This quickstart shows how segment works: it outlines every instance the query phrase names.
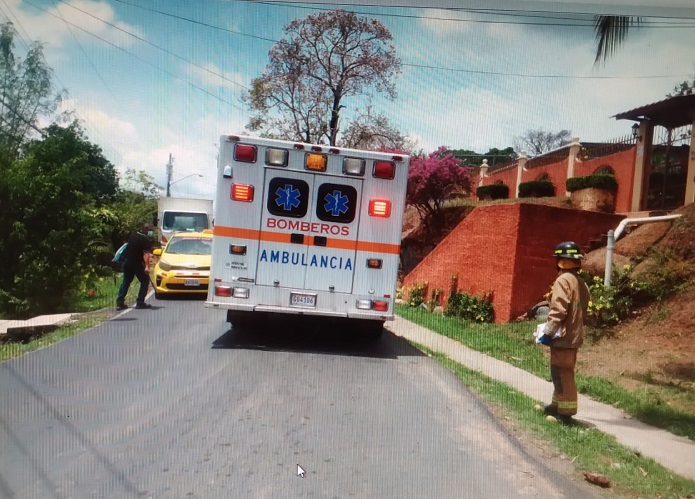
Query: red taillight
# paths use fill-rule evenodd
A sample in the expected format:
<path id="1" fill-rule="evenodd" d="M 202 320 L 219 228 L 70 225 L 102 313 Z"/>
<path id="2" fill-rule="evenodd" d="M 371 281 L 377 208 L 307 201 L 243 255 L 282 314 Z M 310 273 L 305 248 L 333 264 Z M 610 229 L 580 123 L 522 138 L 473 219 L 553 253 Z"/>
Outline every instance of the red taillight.
<path id="1" fill-rule="evenodd" d="M 388 179 L 393 179 L 395 176 L 395 163 L 388 161 L 375 161 L 373 175 L 375 178 Z"/>
<path id="2" fill-rule="evenodd" d="M 237 201 L 249 202 L 253 201 L 254 195 L 254 186 L 245 184 L 233 184 L 231 190 L 231 199 Z"/>
<path id="3" fill-rule="evenodd" d="M 378 311 L 384 312 L 388 310 L 388 302 L 384 301 L 375 300 L 374 302 L 373 300 L 373 307 L 372 305 L 373 310 Z"/>
<path id="4" fill-rule="evenodd" d="M 391 205 L 390 201 L 384 200 L 371 200 L 369 204 L 368 214 L 371 216 L 387 218 L 390 217 L 391 209 Z"/>
<path id="5" fill-rule="evenodd" d="M 252 163 L 256 162 L 257 150 L 255 146 L 246 144 L 236 144 L 234 150 L 234 159 L 237 161 Z"/>
<path id="6" fill-rule="evenodd" d="M 232 288 L 229 286 L 222 286 L 216 285 L 215 288 L 215 294 L 216 296 L 227 297 L 231 297 L 232 295 Z"/>

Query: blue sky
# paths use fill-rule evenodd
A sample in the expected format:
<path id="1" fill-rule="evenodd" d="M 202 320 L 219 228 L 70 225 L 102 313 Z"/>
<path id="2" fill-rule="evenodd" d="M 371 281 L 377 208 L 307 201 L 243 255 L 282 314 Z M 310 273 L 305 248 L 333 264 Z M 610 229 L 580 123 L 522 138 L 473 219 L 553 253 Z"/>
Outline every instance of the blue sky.
<path id="1" fill-rule="evenodd" d="M 528 129 L 570 130 L 583 141 L 601 141 L 629 134 L 631 123 L 610 118 L 617 113 L 664 98 L 676 84 L 695 73 L 695 8 L 681 0 L 668 3 L 674 8 L 643 9 L 638 1 L 614 3 L 612 13 L 642 14 L 691 17 L 687 19 L 656 17 L 647 19 L 659 25 L 633 30 L 625 46 L 604 65 L 594 68 L 594 43 L 589 14 L 608 7 L 585 2 L 449 2 L 458 7 L 484 6 L 494 11 L 450 10 L 444 2 L 417 2 L 397 1 L 398 7 L 351 6 L 352 10 L 380 20 L 392 33 L 404 68 L 397 81 L 398 99 L 392 102 L 376 98 L 372 104 L 428 153 L 440 145 L 484 151 L 491 147 L 507 147 Z M 283 36 L 283 27 L 290 21 L 333 7 L 327 2 L 304 4 L 294 2 L 87 0 L 0 0 L 0 19 L 13 21 L 20 34 L 16 49 L 23 50 L 28 39 L 45 42 L 45 56 L 55 72 L 55 85 L 69 91 L 65 106 L 83 121 L 90 141 L 98 144 L 122 173 L 127 167 L 148 171 L 161 186 L 165 184 L 165 165 L 170 153 L 175 157 L 173 178 L 172 195 L 213 198 L 216 145 L 220 134 L 243 132 L 249 116 L 240 99 L 241 91 L 264 70 L 272 43 Z M 357 108 L 364 101 L 347 101 L 348 108 Z M 204 176 L 183 179 L 194 172 Z"/>

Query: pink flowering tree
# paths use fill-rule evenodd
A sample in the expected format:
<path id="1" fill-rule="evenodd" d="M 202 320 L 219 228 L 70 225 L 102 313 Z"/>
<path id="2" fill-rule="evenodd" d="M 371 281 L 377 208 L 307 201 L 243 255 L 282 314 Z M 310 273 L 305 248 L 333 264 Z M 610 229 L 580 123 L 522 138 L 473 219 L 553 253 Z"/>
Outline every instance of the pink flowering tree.
<path id="1" fill-rule="evenodd" d="M 434 220 L 438 220 L 440 216 L 443 202 L 454 193 L 462 192 L 470 193 L 473 167 L 464 165 L 462 161 L 454 157 L 443 145 L 427 156 L 423 155 L 413 156 L 410 162 L 406 200 L 406 204 L 416 207 L 422 221 L 427 225 Z"/>

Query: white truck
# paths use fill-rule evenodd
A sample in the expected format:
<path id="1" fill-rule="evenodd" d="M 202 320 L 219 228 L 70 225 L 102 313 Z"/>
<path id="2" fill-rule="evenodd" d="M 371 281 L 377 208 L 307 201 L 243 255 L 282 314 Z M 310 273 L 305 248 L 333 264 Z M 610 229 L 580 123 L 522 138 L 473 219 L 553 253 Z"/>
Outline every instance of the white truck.
<path id="1" fill-rule="evenodd" d="M 212 228 L 213 204 L 213 200 L 200 199 L 163 197 L 158 199 L 158 211 L 157 224 L 160 241 L 162 245 L 166 244 L 174 232 L 200 232 L 203 230 Z"/>
<path id="2" fill-rule="evenodd" d="M 398 266 L 409 162 L 408 155 L 373 152 L 285 141 L 231 135 L 220 138 L 211 272 L 206 307 L 227 309 L 227 320 L 236 326 L 259 314 L 298 314 L 359 320 L 362 331 L 379 336 L 385 320 L 393 320 Z"/>

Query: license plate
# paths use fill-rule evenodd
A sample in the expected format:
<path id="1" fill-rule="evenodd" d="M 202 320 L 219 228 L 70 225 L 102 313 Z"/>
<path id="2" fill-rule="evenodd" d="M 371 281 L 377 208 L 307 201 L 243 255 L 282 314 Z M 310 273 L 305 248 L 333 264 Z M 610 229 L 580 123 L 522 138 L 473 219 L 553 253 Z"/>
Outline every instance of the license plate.
<path id="1" fill-rule="evenodd" d="M 290 306 L 296 307 L 307 308 L 315 308 L 316 304 L 316 295 L 312 294 L 290 293 Z"/>
<path id="2" fill-rule="evenodd" d="M 200 284 L 200 283 L 199 279 L 185 279 L 184 281 L 184 285 L 187 286 L 199 286 Z"/>

